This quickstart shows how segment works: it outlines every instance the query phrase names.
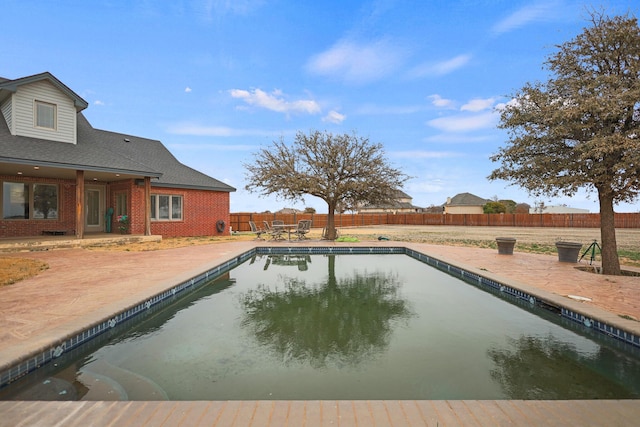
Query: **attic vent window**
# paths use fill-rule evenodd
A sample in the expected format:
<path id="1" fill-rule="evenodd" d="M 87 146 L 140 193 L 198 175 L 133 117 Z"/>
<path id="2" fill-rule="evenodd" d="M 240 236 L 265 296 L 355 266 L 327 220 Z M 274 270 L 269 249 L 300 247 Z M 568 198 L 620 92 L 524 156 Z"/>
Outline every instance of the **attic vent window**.
<path id="1" fill-rule="evenodd" d="M 35 127 L 56 130 L 56 120 L 57 106 L 54 104 L 39 101 L 35 101 Z"/>

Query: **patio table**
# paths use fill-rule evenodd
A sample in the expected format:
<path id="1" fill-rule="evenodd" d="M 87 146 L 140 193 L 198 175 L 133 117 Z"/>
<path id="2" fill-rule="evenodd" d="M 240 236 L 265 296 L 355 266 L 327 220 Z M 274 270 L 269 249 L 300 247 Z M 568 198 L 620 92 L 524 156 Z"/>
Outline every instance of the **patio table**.
<path id="1" fill-rule="evenodd" d="M 291 238 L 291 234 L 292 230 L 296 229 L 299 226 L 296 224 L 279 224 L 281 225 L 277 225 L 277 227 L 281 227 L 285 229 L 287 231 L 288 235 L 288 239 L 290 242 Z"/>

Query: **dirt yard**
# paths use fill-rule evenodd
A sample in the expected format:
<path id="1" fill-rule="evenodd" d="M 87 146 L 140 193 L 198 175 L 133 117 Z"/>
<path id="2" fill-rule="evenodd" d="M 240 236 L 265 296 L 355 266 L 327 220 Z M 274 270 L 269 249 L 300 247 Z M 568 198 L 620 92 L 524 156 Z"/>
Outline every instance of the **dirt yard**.
<path id="1" fill-rule="evenodd" d="M 347 228 L 340 229 L 341 235 L 351 235 L 369 239 L 386 236 L 391 240 L 406 241 L 418 241 L 428 243 L 456 244 L 464 245 L 468 242 L 480 242 L 493 243 L 496 237 L 515 237 L 518 243 L 524 244 L 553 245 L 559 240 L 583 243 L 586 247 L 595 240 L 600 241 L 600 229 L 562 228 L 541 228 L 501 227 L 471 227 L 449 226 L 402 226 L 390 226 Z M 616 235 L 618 248 L 627 250 L 640 251 L 640 229 L 618 229 Z"/>

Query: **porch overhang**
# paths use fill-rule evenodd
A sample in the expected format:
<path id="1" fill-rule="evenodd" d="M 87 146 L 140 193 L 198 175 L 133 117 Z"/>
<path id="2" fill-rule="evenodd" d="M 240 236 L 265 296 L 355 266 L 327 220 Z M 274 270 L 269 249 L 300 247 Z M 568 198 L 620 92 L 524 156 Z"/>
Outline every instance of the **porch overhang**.
<path id="1" fill-rule="evenodd" d="M 88 165 L 63 164 L 52 162 L 35 161 L 22 159 L 16 159 L 0 158 L 0 169 L 3 175 L 42 178 L 66 179 L 73 180 L 76 178 L 76 171 L 81 170 L 85 171 L 85 180 L 92 181 L 111 182 L 132 179 L 143 179 L 144 177 L 155 178 L 160 178 L 163 173 L 146 171 L 140 171 L 103 167 L 99 167 Z"/>

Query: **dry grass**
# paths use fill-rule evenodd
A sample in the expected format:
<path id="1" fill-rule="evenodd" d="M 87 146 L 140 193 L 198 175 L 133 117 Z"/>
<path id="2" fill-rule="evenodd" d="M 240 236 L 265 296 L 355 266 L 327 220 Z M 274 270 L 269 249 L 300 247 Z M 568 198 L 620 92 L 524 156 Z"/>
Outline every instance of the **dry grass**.
<path id="1" fill-rule="evenodd" d="M 37 260 L 18 258 L 0 258 L 0 286 L 9 285 L 26 278 L 34 276 L 50 267 L 45 263 Z"/>

